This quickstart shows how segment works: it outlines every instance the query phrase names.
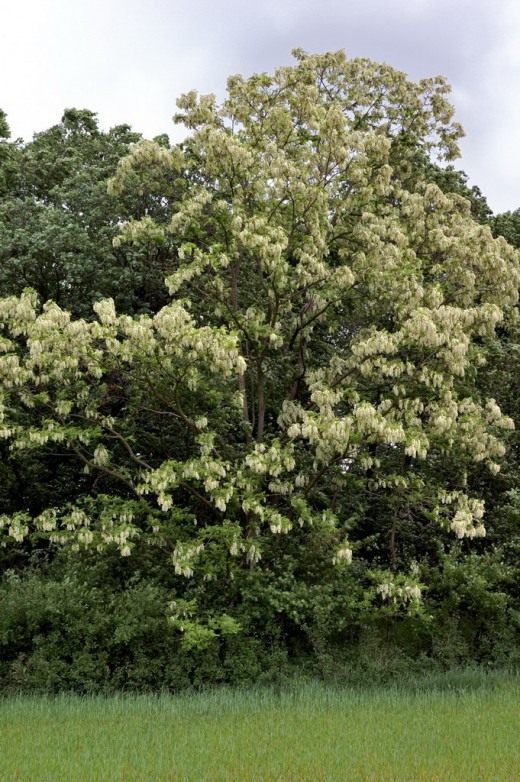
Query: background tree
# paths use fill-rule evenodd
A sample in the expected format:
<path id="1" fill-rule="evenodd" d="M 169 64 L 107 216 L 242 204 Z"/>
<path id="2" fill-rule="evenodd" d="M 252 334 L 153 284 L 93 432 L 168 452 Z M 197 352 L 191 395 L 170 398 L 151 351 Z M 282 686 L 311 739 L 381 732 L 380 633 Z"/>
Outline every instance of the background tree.
<path id="1" fill-rule="evenodd" d="M 112 241 L 124 220 L 150 215 L 160 222 L 168 202 L 164 195 L 161 204 L 141 188 L 123 198 L 114 198 L 107 193 L 106 181 L 114 172 L 118 161 L 140 137 L 126 125 L 116 126 L 106 133 L 100 130 L 94 112 L 69 108 L 64 114 L 61 123 L 36 135 L 30 143 L 17 145 L 15 159 L 11 148 L 10 178 L 0 208 L 0 290 L 3 295 L 21 292 L 25 286 L 35 289 L 43 301 L 51 299 L 78 316 L 90 317 L 93 302 L 104 296 L 112 296 L 123 312 L 156 311 L 166 302 L 165 275 L 168 270 L 168 252 L 155 243 L 143 244 L 138 249 L 114 247 Z M 159 143 L 168 148 L 168 137 L 160 137 Z M 163 181 L 164 190 L 168 190 L 169 182 Z"/>

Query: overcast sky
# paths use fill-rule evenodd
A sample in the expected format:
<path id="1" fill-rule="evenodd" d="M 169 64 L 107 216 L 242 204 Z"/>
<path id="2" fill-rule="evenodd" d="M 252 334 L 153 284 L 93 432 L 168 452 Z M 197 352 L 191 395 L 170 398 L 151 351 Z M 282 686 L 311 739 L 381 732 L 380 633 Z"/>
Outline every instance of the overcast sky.
<path id="1" fill-rule="evenodd" d="M 96 110 L 103 128 L 126 121 L 149 137 L 167 131 L 174 140 L 181 138 L 170 122 L 177 95 L 192 88 L 223 95 L 227 75 L 239 72 L 247 74 L 290 62 L 290 49 L 299 46 L 313 53 L 344 48 L 349 56 L 367 56 L 406 71 L 413 79 L 443 73 L 453 85 L 452 99 L 467 133 L 459 166 L 469 174 L 471 183 L 479 185 L 495 212 L 520 207 L 520 0 L 263 0 L 257 3 L 241 0 L 0 0 L 0 107 L 6 110 L 13 135 L 30 139 L 33 133 L 58 122 L 65 106 Z"/>

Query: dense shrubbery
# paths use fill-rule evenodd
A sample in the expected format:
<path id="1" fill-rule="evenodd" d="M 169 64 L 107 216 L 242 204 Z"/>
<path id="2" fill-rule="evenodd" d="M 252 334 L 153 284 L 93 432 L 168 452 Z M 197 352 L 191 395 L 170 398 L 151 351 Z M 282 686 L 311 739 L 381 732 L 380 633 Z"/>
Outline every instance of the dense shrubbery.
<path id="1" fill-rule="evenodd" d="M 268 75 L 230 79 L 228 100 L 219 110 L 211 98 L 190 94 L 180 100 L 181 119 L 193 132 L 184 144 L 171 148 L 166 137 L 144 142 L 124 126 L 102 134 L 91 111 L 68 110 L 60 124 L 25 144 L 7 141 L 7 125 L 0 119 L 0 309 L 0 385 L 2 408 L 0 451 L 0 689 L 88 692 L 282 680 L 296 673 L 347 680 L 388 678 L 416 668 L 517 664 L 520 648 L 518 437 L 511 427 L 520 417 L 515 385 L 519 355 L 515 312 L 519 284 L 517 212 L 493 217 L 480 191 L 468 188 L 464 174 L 434 163 L 437 156 L 454 157 L 458 133 L 441 79 L 412 83 L 391 68 L 337 54 L 313 57 L 297 51 L 297 65 Z"/>
<path id="2" fill-rule="evenodd" d="M 518 632 L 519 616 L 511 596 L 512 576 L 495 555 L 461 557 L 456 551 L 447 556 L 441 567 L 428 574 L 432 586 L 420 610 L 411 614 L 369 604 L 356 568 L 335 575 L 326 583 L 304 587 L 289 573 L 245 573 L 234 594 L 227 589 L 214 596 L 208 612 L 229 611 L 241 625 L 241 633 L 196 640 L 194 647 L 169 621 L 172 593 L 179 589 L 170 571 L 152 562 L 147 552 L 128 561 L 116 555 L 58 555 L 49 563 L 35 561 L 21 572 L 7 571 L 0 587 L 0 689 L 5 692 L 30 691 L 48 692 L 180 689 L 220 684 L 268 683 L 281 684 L 296 675 L 357 684 L 391 681 L 410 674 L 470 665 L 511 667 L 519 663 Z M 197 599 L 196 587 L 185 599 Z"/>

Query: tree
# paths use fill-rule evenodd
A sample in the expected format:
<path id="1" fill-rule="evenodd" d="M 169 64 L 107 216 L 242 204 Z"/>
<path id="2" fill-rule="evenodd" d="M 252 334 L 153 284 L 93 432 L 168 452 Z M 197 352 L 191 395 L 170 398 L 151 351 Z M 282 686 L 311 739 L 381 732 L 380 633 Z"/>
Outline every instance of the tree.
<path id="1" fill-rule="evenodd" d="M 420 562 L 443 536 L 473 538 L 485 535 L 483 500 L 468 491 L 468 473 L 476 463 L 496 474 L 505 451 L 501 437 L 513 422 L 477 390 L 475 374 L 489 342 L 518 299 L 519 265 L 516 251 L 471 217 L 469 201 L 410 171 L 419 156 L 455 157 L 460 129 L 453 121 L 446 83 L 441 77 L 414 83 L 390 67 L 336 53 L 312 56 L 297 50 L 296 65 L 246 79 L 231 77 L 225 103 L 192 92 L 180 98 L 178 119 L 191 131 L 187 141 L 172 150 L 153 142 L 138 143 L 118 167 L 109 189 L 117 198 L 140 189 L 172 209 L 168 223 L 147 214 L 122 226 L 117 247 L 165 246 L 176 249 L 167 283 L 172 300 L 155 314 L 118 315 L 111 298 L 95 304 L 96 320 L 76 319 L 52 301 L 41 308 L 32 291 L 0 301 L 3 335 L 0 373 L 3 402 L 3 438 L 14 452 L 56 450 L 84 465 L 85 476 L 67 503 L 30 513 L 21 506 L 1 518 L 4 534 L 13 542 L 38 534 L 72 547 L 118 547 L 123 556 L 148 543 L 171 557 L 177 574 L 192 580 L 177 595 L 197 594 L 200 603 L 175 601 L 172 620 L 192 643 L 237 629 L 229 617 L 209 614 L 209 606 L 241 599 L 233 585 L 290 570 L 295 584 L 320 584 L 352 566 L 369 602 L 398 610 L 418 608 L 422 588 Z M 280 611 L 294 612 L 294 594 L 283 593 Z"/>
<path id="2" fill-rule="evenodd" d="M 516 248 L 520 248 L 520 209 L 495 215 L 491 222 L 493 232 L 495 236 L 503 236 L 511 244 Z"/>
<path id="3" fill-rule="evenodd" d="M 93 301 L 111 295 L 121 311 L 132 313 L 136 311 L 157 311 L 168 300 L 163 278 L 167 272 L 165 249 L 155 243 L 134 248 L 113 246 L 112 241 L 124 220 L 149 214 L 159 221 L 165 208 L 141 191 L 117 199 L 108 195 L 106 181 L 114 172 L 118 161 L 140 137 L 126 125 L 116 126 L 106 133 L 99 129 L 96 115 L 88 110 L 66 109 L 60 123 L 37 135 L 27 144 L 9 145 L 9 179 L 4 175 L 5 193 L 0 206 L 0 291 L 2 295 L 20 294 L 25 286 L 35 289 L 43 301 L 51 299 L 77 316 L 91 317 Z M 163 137 L 159 140 L 167 149 L 168 141 Z M 2 149 L 0 145 L 0 178 Z"/>
<path id="4" fill-rule="evenodd" d="M 0 195 L 3 199 L 12 185 L 13 174 L 17 163 L 17 155 L 19 147 L 18 142 L 11 142 L 10 139 L 11 134 L 6 115 L 4 111 L 0 109 Z"/>

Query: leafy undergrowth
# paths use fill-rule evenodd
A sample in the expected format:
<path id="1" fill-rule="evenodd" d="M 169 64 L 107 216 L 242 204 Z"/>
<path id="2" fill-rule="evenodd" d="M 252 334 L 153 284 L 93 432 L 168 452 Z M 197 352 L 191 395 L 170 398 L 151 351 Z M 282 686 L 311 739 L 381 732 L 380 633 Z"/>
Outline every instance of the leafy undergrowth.
<path id="1" fill-rule="evenodd" d="M 0 779 L 4 782 L 214 782 L 285 782 L 322 781 L 377 782 L 514 782 L 520 767 L 520 681 L 516 676 L 447 677 L 418 686 L 376 690 L 347 690 L 307 684 L 284 692 L 262 691 L 218 691 L 194 695 L 94 698 L 61 696 L 56 698 L 11 698 L 0 701 Z"/>

